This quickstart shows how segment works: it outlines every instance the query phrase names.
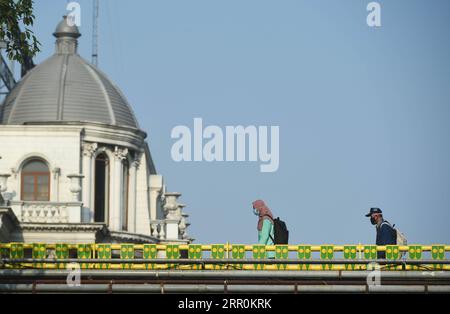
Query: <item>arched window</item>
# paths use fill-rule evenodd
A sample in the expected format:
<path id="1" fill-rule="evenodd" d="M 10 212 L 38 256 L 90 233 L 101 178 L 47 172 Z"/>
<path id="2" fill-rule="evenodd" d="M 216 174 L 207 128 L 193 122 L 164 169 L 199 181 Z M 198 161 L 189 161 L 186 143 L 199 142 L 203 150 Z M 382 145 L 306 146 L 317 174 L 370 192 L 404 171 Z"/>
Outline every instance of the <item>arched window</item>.
<path id="1" fill-rule="evenodd" d="M 22 185 L 21 188 L 21 199 L 24 201 L 50 201 L 50 172 L 48 167 L 46 163 L 39 159 L 31 159 L 26 163 L 22 169 L 21 178 Z"/>

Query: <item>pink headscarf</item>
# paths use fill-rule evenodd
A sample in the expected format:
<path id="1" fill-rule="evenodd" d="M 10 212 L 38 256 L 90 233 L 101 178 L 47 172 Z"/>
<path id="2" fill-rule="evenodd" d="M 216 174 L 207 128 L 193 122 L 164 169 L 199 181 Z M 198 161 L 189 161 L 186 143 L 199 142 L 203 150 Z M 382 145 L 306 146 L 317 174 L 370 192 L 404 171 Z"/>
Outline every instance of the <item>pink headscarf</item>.
<path id="1" fill-rule="evenodd" d="M 273 215 L 270 209 L 268 208 L 263 200 L 257 200 L 252 203 L 253 207 L 259 211 L 259 218 L 257 226 L 258 231 L 261 231 L 263 226 L 263 223 L 264 219 L 268 219 L 272 221 L 273 223 Z"/>

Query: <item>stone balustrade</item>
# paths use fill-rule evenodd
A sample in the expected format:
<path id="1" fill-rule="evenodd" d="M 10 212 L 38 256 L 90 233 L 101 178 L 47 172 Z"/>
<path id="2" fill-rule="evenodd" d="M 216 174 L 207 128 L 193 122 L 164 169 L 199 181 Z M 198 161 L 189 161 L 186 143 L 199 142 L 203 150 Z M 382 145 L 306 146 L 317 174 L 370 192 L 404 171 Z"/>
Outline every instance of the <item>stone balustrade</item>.
<path id="1" fill-rule="evenodd" d="M 162 239 L 162 240 L 166 239 L 166 221 L 164 220 L 153 220 L 151 223 L 151 235 L 154 237 L 158 239 Z"/>
<path id="2" fill-rule="evenodd" d="M 64 202 L 48 202 L 26 201 L 11 202 L 11 206 L 16 214 L 20 222 L 29 223 L 81 223 L 81 212 L 82 204 L 77 202 L 70 203 Z"/>

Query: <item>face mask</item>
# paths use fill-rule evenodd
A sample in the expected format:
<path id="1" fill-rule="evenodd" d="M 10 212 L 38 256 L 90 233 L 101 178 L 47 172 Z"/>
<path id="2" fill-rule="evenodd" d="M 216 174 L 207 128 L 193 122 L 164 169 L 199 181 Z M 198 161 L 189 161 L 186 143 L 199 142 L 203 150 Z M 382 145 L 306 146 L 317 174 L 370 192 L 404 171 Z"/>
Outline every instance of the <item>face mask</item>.
<path id="1" fill-rule="evenodd" d="M 253 208 L 253 211 L 254 215 L 259 216 L 259 211 L 255 208 Z"/>
<path id="2" fill-rule="evenodd" d="M 374 217 L 372 217 L 371 216 L 370 221 L 372 225 L 376 225 L 377 223 Z"/>

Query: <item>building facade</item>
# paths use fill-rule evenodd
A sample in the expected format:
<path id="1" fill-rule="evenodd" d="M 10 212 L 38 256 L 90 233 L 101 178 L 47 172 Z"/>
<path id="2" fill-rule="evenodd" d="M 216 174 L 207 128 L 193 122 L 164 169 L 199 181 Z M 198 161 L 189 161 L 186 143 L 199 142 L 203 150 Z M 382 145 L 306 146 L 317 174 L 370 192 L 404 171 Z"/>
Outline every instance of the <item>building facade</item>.
<path id="1" fill-rule="evenodd" d="M 147 135 L 139 126 L 131 107 L 122 93 L 100 70 L 80 57 L 77 52 L 78 38 L 81 34 L 76 26 L 70 26 L 65 16 L 55 29 L 56 44 L 55 53 L 49 58 L 26 74 L 5 99 L 0 109 L 0 202 L 4 205 L 0 210 L 0 241 L 49 242 L 63 241 L 76 243 L 97 242 L 188 243 L 192 240 L 187 235 L 187 215 L 183 211 L 184 205 L 177 201 L 181 194 L 167 192 L 163 178 L 156 170 L 146 139 Z"/>

